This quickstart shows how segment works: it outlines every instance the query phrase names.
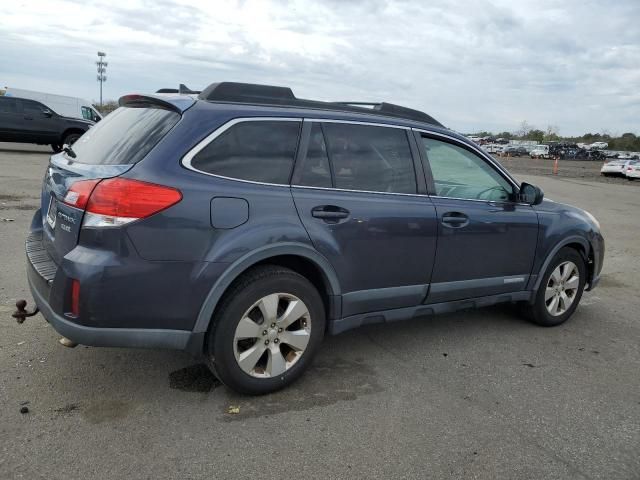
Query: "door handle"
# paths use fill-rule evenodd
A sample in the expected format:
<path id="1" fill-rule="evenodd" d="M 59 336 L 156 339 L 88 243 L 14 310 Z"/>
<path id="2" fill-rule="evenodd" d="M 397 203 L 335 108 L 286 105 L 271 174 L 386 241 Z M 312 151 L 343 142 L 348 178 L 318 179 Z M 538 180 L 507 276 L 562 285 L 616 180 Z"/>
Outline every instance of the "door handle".
<path id="1" fill-rule="evenodd" d="M 469 223 L 469 219 L 467 215 L 463 213 L 459 212 L 448 212 L 443 214 L 441 222 L 444 225 L 451 228 L 460 228 L 465 226 Z"/>
<path id="2" fill-rule="evenodd" d="M 26 120 L 33 120 L 33 118 L 34 117 L 30 116 L 25 115 L 24 118 Z"/>
<path id="3" fill-rule="evenodd" d="M 322 206 L 319 206 L 312 208 L 311 215 L 316 218 L 322 219 L 326 222 L 334 223 L 349 216 L 350 212 L 343 208 L 331 205 L 326 205 Z"/>

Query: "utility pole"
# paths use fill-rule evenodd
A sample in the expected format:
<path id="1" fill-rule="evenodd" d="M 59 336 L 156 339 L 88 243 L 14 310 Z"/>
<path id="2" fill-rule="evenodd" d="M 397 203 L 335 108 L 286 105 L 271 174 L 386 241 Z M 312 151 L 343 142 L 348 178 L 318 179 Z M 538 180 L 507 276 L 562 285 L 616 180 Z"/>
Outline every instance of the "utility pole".
<path id="1" fill-rule="evenodd" d="M 96 61 L 97 69 L 97 79 L 100 84 L 100 106 L 103 107 L 103 99 L 102 90 L 103 82 L 107 81 L 106 72 L 106 68 L 108 64 L 103 58 L 106 57 L 106 53 L 98 51 L 97 53 L 98 57 L 98 61 Z"/>

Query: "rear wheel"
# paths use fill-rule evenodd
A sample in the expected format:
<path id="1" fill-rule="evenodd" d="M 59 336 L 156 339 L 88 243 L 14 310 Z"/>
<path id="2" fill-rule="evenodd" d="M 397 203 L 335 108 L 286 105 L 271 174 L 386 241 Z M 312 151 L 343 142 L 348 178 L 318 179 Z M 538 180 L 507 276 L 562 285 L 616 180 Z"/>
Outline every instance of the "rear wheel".
<path id="1" fill-rule="evenodd" d="M 542 279 L 533 304 L 526 307 L 525 313 L 532 322 L 542 326 L 555 326 L 564 323 L 575 311 L 581 298 L 586 280 L 586 265 L 582 256 L 574 248 L 566 247 L 558 252 L 546 270 Z"/>
<path id="2" fill-rule="evenodd" d="M 220 380 L 232 389 L 241 393 L 257 395 L 275 391 L 288 385 L 297 379 L 310 364 L 322 340 L 325 328 L 325 315 L 323 303 L 319 293 L 307 279 L 291 270 L 276 266 L 262 266 L 251 270 L 236 281 L 225 295 L 215 315 L 213 326 L 209 333 L 207 351 L 209 361 Z"/>

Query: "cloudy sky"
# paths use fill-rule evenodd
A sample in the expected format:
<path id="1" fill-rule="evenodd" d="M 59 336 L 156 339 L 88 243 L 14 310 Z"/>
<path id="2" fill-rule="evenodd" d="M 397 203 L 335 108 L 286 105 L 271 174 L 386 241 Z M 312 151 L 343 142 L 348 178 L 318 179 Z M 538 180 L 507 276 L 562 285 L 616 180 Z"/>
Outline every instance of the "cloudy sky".
<path id="1" fill-rule="evenodd" d="M 334 0 L 298 1 L 93 0 L 16 1 L 3 7 L 0 17 L 0 86 L 34 89 L 98 99 L 94 60 L 98 49 L 107 52 L 108 68 L 104 97 L 112 100 L 128 92 L 150 92 L 181 83 L 198 90 L 215 81 L 228 80 L 291 86 L 298 97 L 328 100 L 388 101 L 427 111 L 448 126 L 462 132 L 516 130 L 523 120 L 541 129 L 554 124 L 565 135 L 599 131 L 640 133 L 640 0 L 548 0 L 364 1 Z"/>

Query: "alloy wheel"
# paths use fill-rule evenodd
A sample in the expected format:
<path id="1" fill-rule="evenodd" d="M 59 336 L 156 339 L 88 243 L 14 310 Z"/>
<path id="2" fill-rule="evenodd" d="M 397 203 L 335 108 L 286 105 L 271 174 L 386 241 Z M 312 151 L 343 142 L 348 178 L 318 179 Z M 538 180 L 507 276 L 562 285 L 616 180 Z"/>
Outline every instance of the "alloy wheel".
<path id="1" fill-rule="evenodd" d="M 309 310 L 302 300 L 293 295 L 285 293 L 273 293 L 262 298 L 253 304 L 244 314 L 237 325 L 234 336 L 234 353 L 237 363 L 244 372 L 256 378 L 271 378 L 283 374 L 293 366 L 301 357 L 304 353 L 310 340 L 311 328 L 311 320 Z"/>
<path id="2" fill-rule="evenodd" d="M 558 316 L 564 314 L 572 305 L 577 295 L 580 282 L 580 275 L 578 267 L 572 261 L 565 261 L 558 265 L 553 271 L 548 281 L 545 292 L 545 304 L 548 312 L 553 316 Z"/>

